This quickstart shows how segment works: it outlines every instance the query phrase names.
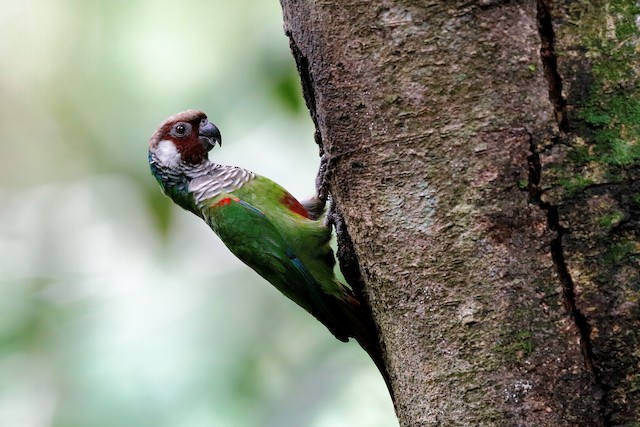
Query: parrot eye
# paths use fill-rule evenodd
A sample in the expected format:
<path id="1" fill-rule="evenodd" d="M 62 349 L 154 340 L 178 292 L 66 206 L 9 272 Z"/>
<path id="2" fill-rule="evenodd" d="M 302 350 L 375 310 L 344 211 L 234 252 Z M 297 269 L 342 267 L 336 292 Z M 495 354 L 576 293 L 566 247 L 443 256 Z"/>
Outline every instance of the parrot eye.
<path id="1" fill-rule="evenodd" d="M 182 122 L 177 124 L 173 127 L 171 132 L 174 136 L 179 137 L 183 137 L 189 133 L 191 129 L 191 126 L 187 123 Z"/>

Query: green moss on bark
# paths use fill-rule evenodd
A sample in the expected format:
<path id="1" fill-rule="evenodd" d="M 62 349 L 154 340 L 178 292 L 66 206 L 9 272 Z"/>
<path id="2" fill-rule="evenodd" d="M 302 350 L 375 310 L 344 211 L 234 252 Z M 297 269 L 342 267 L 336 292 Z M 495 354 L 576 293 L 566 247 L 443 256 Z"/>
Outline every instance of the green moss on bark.
<path id="1" fill-rule="evenodd" d="M 640 112 L 640 4 L 636 0 L 556 2 L 555 21 L 558 71 L 563 83 L 563 95 L 566 101 L 567 126 L 558 135 L 552 148 L 541 155 L 543 166 L 541 185 L 547 201 L 558 208 L 559 221 L 566 230 L 562 242 L 565 262 L 574 284 L 576 307 L 583 314 L 588 325 L 586 337 L 592 351 L 594 382 L 602 391 L 599 403 L 605 425 L 627 425 L 640 417 L 640 403 L 638 366 L 640 360 L 640 250 Z"/>
<path id="2" fill-rule="evenodd" d="M 559 170 L 550 172 L 551 183 L 563 190 L 560 198 L 572 197 L 593 185 L 624 182 L 629 179 L 628 170 L 640 164 L 640 65 L 637 60 L 640 55 L 640 4 L 633 0 L 609 1 L 574 2 L 566 12 L 568 25 L 559 26 L 558 37 L 562 41 L 558 49 L 560 66 L 566 77 L 564 95 L 567 100 L 567 109 L 570 135 L 563 140 L 566 144 Z"/>

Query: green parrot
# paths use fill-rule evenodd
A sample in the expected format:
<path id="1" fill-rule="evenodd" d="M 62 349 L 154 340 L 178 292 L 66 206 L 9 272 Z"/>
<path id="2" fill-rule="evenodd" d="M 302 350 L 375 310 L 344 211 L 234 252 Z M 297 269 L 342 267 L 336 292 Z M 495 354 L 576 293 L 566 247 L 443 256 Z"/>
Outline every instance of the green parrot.
<path id="1" fill-rule="evenodd" d="M 369 314 L 349 286 L 336 279 L 334 272 L 335 259 L 330 245 L 331 229 L 323 219 L 324 203 L 313 197 L 301 203 L 283 188 L 271 180 L 239 167 L 216 164 L 208 159 L 208 153 L 216 143 L 221 144 L 221 134 L 203 112 L 190 110 L 173 115 L 162 123 L 149 140 L 149 162 L 151 171 L 163 190 L 176 204 L 202 218 L 220 238 L 233 254 L 273 285 L 282 293 L 322 322 L 337 339 L 346 341 L 353 336 L 373 359 L 388 383 L 377 336 L 377 330 Z"/>

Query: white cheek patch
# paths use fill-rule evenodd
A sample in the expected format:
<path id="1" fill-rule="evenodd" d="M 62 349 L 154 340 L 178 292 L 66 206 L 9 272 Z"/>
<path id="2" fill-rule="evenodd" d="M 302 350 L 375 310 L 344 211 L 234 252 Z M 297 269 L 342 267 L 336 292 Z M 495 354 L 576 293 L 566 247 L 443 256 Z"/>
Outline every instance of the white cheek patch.
<path id="1" fill-rule="evenodd" d="M 176 166 L 181 162 L 181 158 L 180 154 L 172 141 L 168 140 L 163 140 L 159 142 L 155 152 L 156 157 L 160 164 L 171 167 Z"/>

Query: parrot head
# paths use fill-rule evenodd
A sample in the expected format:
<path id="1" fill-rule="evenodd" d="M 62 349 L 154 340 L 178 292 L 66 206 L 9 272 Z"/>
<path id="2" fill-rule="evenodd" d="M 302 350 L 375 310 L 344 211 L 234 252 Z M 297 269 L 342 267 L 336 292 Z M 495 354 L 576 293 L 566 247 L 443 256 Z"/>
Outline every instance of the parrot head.
<path id="1" fill-rule="evenodd" d="M 201 164 L 207 160 L 207 154 L 217 142 L 221 146 L 221 134 L 217 127 L 212 123 L 208 121 L 206 114 L 200 111 L 188 110 L 170 117 L 162 123 L 149 140 L 149 151 L 162 164 L 169 167 L 184 163 L 195 165 Z"/>

